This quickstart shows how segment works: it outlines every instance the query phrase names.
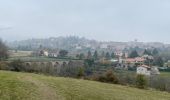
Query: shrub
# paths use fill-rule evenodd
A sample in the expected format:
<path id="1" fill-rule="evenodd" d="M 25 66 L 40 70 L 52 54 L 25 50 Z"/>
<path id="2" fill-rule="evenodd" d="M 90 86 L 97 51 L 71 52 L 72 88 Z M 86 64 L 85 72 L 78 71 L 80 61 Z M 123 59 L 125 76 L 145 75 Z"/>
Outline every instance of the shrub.
<path id="1" fill-rule="evenodd" d="M 105 74 L 99 75 L 95 75 L 93 76 L 93 80 L 101 82 L 111 83 L 116 84 L 118 84 L 118 80 L 116 76 L 114 74 L 112 70 L 108 70 Z"/>
<path id="2" fill-rule="evenodd" d="M 139 75 L 141 74 L 137 75 L 136 80 L 136 86 L 141 89 L 143 89 L 147 87 L 147 80 L 144 75 Z"/>
<path id="3" fill-rule="evenodd" d="M 10 69 L 11 71 L 15 71 L 19 72 L 24 70 L 23 67 L 23 62 L 20 60 L 16 60 L 10 63 Z"/>
<path id="4" fill-rule="evenodd" d="M 0 62 L 0 70 L 10 70 L 9 65 L 8 67 L 8 63 L 4 62 Z"/>
<path id="5" fill-rule="evenodd" d="M 118 83 L 118 79 L 117 78 L 114 74 L 112 70 L 108 70 L 105 75 L 106 76 L 106 80 L 107 82 L 117 84 Z"/>
<path id="6" fill-rule="evenodd" d="M 130 85 L 131 86 L 136 84 L 136 80 L 135 82 L 136 77 L 134 75 L 130 75 L 126 73 L 127 74 L 121 74 L 117 75 L 119 82 L 119 84 L 124 85 Z"/>
<path id="7" fill-rule="evenodd" d="M 78 75 L 77 73 L 78 78 L 82 78 L 84 75 L 84 70 L 81 66 L 78 71 Z"/>

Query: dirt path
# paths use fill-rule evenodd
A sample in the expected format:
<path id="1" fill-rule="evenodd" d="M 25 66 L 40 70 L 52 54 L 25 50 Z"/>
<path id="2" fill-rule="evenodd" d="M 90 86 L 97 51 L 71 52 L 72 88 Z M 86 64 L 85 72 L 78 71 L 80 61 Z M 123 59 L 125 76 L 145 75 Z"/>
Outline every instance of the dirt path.
<path id="1" fill-rule="evenodd" d="M 41 96 L 41 100 L 59 100 L 57 96 L 56 91 L 52 88 L 50 87 L 46 84 L 36 79 L 31 76 L 24 76 L 23 79 L 25 81 L 31 82 L 32 83 L 38 87 L 38 90 Z"/>

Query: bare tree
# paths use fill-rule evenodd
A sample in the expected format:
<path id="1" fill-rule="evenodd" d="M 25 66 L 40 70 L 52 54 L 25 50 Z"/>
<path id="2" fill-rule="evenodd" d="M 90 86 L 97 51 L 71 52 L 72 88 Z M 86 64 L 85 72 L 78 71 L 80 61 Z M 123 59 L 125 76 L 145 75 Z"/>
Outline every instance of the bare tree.
<path id="1" fill-rule="evenodd" d="M 8 58 L 8 49 L 6 45 L 1 41 L 3 40 L 0 40 L 0 60 L 3 60 Z"/>

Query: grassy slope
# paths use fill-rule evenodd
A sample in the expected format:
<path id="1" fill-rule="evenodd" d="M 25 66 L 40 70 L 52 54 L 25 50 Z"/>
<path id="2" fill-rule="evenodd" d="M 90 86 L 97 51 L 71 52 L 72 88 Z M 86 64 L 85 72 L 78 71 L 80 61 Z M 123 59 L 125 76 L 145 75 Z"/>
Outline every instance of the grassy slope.
<path id="1" fill-rule="evenodd" d="M 90 81 L 81 80 L 66 78 L 52 77 L 40 75 L 33 74 L 21 73 L 10 72 L 0 71 L 0 100 L 170 100 L 170 94 L 168 93 L 156 91 L 147 90 L 143 90 L 117 85 L 108 84 Z"/>

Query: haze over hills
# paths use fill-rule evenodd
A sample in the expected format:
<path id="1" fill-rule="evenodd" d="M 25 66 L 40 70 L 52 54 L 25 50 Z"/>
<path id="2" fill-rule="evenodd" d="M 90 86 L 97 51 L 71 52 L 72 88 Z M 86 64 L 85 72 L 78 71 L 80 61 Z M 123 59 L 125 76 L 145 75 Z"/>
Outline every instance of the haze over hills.
<path id="1" fill-rule="evenodd" d="M 138 42 L 137 40 L 128 42 L 120 42 L 110 41 L 108 42 L 104 41 L 100 41 L 87 39 L 83 37 L 71 36 L 67 37 L 54 37 L 42 39 L 35 39 L 37 38 L 24 40 L 19 41 L 9 42 L 6 44 L 11 48 L 18 48 L 23 47 L 32 49 L 36 49 L 40 47 L 41 46 L 45 48 L 58 49 L 64 49 L 68 50 L 77 49 L 105 49 L 118 50 L 122 50 L 124 49 L 137 47 L 142 48 L 159 48 L 163 49 L 165 48 L 169 48 L 170 46 L 169 44 L 165 44 L 160 42 Z"/>

